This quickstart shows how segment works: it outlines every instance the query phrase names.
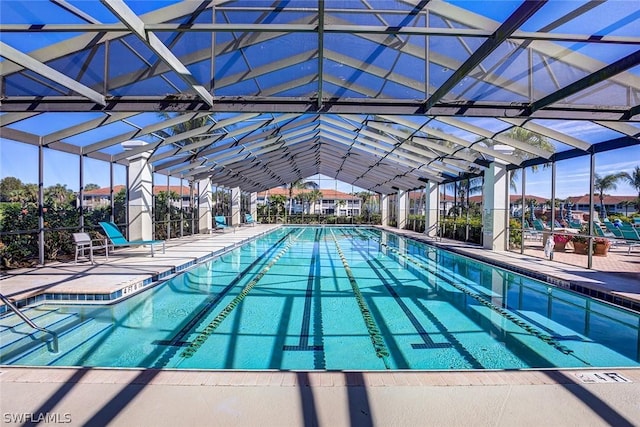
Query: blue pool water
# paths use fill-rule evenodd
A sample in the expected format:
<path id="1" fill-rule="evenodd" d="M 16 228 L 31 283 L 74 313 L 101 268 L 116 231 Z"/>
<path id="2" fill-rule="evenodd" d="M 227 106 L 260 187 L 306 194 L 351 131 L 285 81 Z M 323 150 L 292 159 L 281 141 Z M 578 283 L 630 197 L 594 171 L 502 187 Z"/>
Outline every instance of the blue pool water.
<path id="1" fill-rule="evenodd" d="M 354 227 L 284 227 L 113 306 L 41 304 L 24 311 L 38 324 L 58 331 L 60 352 L 49 352 L 43 334 L 32 332 L 12 314 L 0 318 L 0 360 L 1 364 L 30 365 L 228 369 L 345 370 L 426 369 L 505 369 L 567 367 L 609 367 L 640 366 L 639 315 L 562 289 L 379 230 Z"/>

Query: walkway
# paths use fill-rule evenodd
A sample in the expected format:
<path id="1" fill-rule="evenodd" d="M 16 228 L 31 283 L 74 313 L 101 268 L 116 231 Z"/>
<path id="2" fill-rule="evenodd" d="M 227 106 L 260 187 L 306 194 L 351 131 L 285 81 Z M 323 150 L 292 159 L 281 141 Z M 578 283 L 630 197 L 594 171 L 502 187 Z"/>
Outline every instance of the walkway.
<path id="1" fill-rule="evenodd" d="M 5 425 L 26 423 L 27 418 L 62 422 L 69 421 L 68 425 L 135 425 L 314 426 L 447 426 L 492 425 L 499 426 L 640 425 L 640 369 L 481 371 L 445 372 L 353 372 L 197 371 L 135 369 L 61 368 L 30 368 L 1 366 L 0 371 L 0 410 Z M 192 261 L 232 247 L 274 226 L 259 226 L 239 229 L 234 233 L 199 236 L 169 241 L 166 254 L 150 258 L 148 249 L 127 249 L 119 251 L 106 262 L 101 258 L 97 264 L 54 264 L 43 268 L 9 273 L 0 282 L 1 292 L 20 298 L 32 298 L 39 292 L 77 294 L 100 293 L 110 295 L 175 270 Z M 622 286 L 601 273 L 511 253 L 495 253 L 456 242 L 437 242 L 452 249 L 499 262 L 512 262 L 522 268 L 557 275 L 559 280 L 579 280 L 600 286 Z M 638 297 L 637 283 L 629 282 L 627 292 Z"/>

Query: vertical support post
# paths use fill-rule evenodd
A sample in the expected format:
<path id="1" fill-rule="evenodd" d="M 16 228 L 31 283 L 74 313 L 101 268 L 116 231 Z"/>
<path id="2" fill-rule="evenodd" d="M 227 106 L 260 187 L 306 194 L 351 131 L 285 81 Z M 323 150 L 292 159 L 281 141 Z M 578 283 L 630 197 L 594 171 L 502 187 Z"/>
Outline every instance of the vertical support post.
<path id="1" fill-rule="evenodd" d="M 152 206 L 153 200 L 152 196 L 153 180 L 152 168 L 148 161 L 151 153 L 147 151 L 128 158 L 129 162 L 127 179 L 128 197 L 127 209 L 128 217 L 129 240 L 152 240 L 153 236 L 153 229 Z M 142 141 L 127 141 L 122 143 L 124 150 L 148 144 Z"/>
<path id="2" fill-rule="evenodd" d="M 382 194 L 380 198 L 381 220 L 381 225 L 384 226 L 388 226 L 389 214 L 389 208 L 388 204 L 389 196 L 386 194 Z"/>
<path id="3" fill-rule="evenodd" d="M 384 194 L 380 195 L 380 216 L 381 214 L 380 222 L 383 227 L 385 227 L 390 224 L 389 223 L 389 195 L 387 194 Z"/>
<path id="4" fill-rule="evenodd" d="M 195 235 L 196 233 L 196 228 L 195 224 L 196 218 L 196 207 L 194 195 L 194 188 L 196 184 L 196 182 L 191 180 L 190 185 L 190 205 L 191 219 L 190 217 L 191 225 L 191 235 Z M 199 195 L 199 190 L 195 193 Z"/>
<path id="5" fill-rule="evenodd" d="M 166 200 L 166 204 L 167 212 L 165 217 L 167 222 L 166 229 L 167 240 L 171 238 L 171 214 L 170 216 L 171 208 L 171 201 L 170 194 L 171 196 L 170 185 L 170 177 L 171 176 L 167 175 L 167 180 L 166 189 L 167 195 Z"/>
<path id="6" fill-rule="evenodd" d="M 252 217 L 256 220 L 257 220 L 257 198 L 258 194 L 257 192 L 253 192 L 251 193 L 250 194 L 250 213 Z"/>
<path id="7" fill-rule="evenodd" d="M 42 144 L 42 137 L 40 137 L 38 149 L 38 241 L 39 263 L 41 265 L 45 265 L 44 223 L 44 148 Z"/>
<path id="8" fill-rule="evenodd" d="M 198 206 L 198 217 L 199 233 L 207 233 L 211 230 L 213 225 L 212 206 L 212 194 L 210 180 L 211 179 L 207 178 L 199 181 Z"/>
<path id="9" fill-rule="evenodd" d="M 109 218 L 110 222 L 115 222 L 115 214 L 114 209 L 115 211 L 114 189 L 114 164 L 115 163 L 111 162 L 109 163 L 110 167 L 110 173 L 109 177 L 110 187 L 110 213 Z"/>
<path id="10" fill-rule="evenodd" d="M 593 227 L 594 225 L 594 215 L 595 211 L 594 202 L 595 180 L 594 181 L 595 167 L 595 156 L 593 150 L 590 153 L 590 171 L 589 178 L 590 182 L 589 189 L 589 212 L 590 212 L 588 228 L 588 232 L 591 237 L 594 233 Z M 592 246 L 593 241 L 590 236 L 588 240 L 587 264 L 587 268 L 590 269 L 592 268 L 593 257 Z"/>
<path id="11" fill-rule="evenodd" d="M 439 193 L 438 189 L 439 185 L 436 183 L 429 182 L 425 188 L 426 193 L 425 196 L 425 234 L 430 237 L 437 237 L 437 227 L 432 227 L 438 223 L 439 211 Z"/>
<path id="12" fill-rule="evenodd" d="M 525 213 L 525 208 L 526 200 L 525 196 L 526 184 L 526 168 L 522 167 L 522 175 L 521 190 L 522 194 L 521 201 L 521 242 L 520 253 L 524 255 L 524 250 L 525 242 L 524 235 Z M 531 228 L 534 224 L 529 224 Z M 532 214 L 533 216 L 533 211 Z"/>
<path id="13" fill-rule="evenodd" d="M 179 204 L 180 208 L 180 237 L 184 237 L 184 213 L 183 196 L 184 198 L 183 189 L 183 179 L 181 176 L 180 181 L 180 200 Z"/>
<path id="14" fill-rule="evenodd" d="M 483 204 L 483 247 L 489 249 L 496 251 L 502 251 L 506 249 L 508 238 L 506 234 L 508 173 L 504 164 L 494 161 L 485 172 L 485 178 L 483 186 L 484 203 Z"/>
<path id="15" fill-rule="evenodd" d="M 405 229 L 407 225 L 408 213 L 408 208 L 409 198 L 408 196 L 409 192 L 407 191 L 398 190 L 396 201 L 397 205 L 397 229 Z"/>
<path id="16" fill-rule="evenodd" d="M 235 187 L 231 189 L 231 219 L 230 224 L 233 226 L 237 226 L 241 225 L 241 191 L 240 187 Z"/>
<path id="17" fill-rule="evenodd" d="M 77 208 L 79 209 L 79 223 L 80 231 L 84 233 L 84 199 L 84 157 L 81 153 L 79 156 L 79 187 Z"/>

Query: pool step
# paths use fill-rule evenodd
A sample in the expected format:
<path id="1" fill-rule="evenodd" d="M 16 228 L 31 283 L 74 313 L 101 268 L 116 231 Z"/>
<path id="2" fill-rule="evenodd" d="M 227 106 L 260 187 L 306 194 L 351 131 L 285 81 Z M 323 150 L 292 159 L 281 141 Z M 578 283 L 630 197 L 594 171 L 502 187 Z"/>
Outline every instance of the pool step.
<path id="1" fill-rule="evenodd" d="M 19 322 L 14 319 L 7 319 L 6 325 L 13 324 L 14 326 L 4 328 L 0 333 L 0 363 L 6 363 L 16 355 L 42 345 L 46 347 L 47 341 L 51 341 L 51 335 L 40 331 L 35 330 L 20 319 Z M 38 326 L 60 334 L 81 322 L 80 316 L 76 313 L 65 313 L 58 310 L 50 310 L 37 318 L 35 322 Z M 14 317 L 19 318 L 14 313 Z"/>
<path id="2" fill-rule="evenodd" d="M 114 324 L 99 322 L 92 319 L 88 319 L 58 334 L 59 348 L 58 353 L 51 353 L 48 349 L 45 343 L 41 343 L 19 354 L 15 355 L 5 363 L 9 364 L 44 366 L 50 366 L 55 365 L 61 360 L 80 347 L 96 339 L 113 327 Z M 75 360 L 67 364 L 73 365 L 80 364 Z"/>
<path id="3" fill-rule="evenodd" d="M 58 311 L 60 308 L 45 308 L 42 306 L 36 306 L 30 307 L 21 308 L 20 311 L 35 323 L 39 324 L 43 319 L 46 323 L 46 316 L 50 315 Z M 23 320 L 11 311 L 0 317 L 0 333 L 8 329 L 10 329 L 24 323 Z"/>

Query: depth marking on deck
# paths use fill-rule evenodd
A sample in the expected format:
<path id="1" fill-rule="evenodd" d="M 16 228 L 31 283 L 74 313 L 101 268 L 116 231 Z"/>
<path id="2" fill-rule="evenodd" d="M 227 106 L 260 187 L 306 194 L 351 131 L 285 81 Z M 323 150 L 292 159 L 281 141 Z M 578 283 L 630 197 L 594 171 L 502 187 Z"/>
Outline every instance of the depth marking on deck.
<path id="1" fill-rule="evenodd" d="M 572 374 L 576 377 L 583 383 L 632 383 L 633 381 L 623 376 L 616 372 L 579 372 Z"/>

